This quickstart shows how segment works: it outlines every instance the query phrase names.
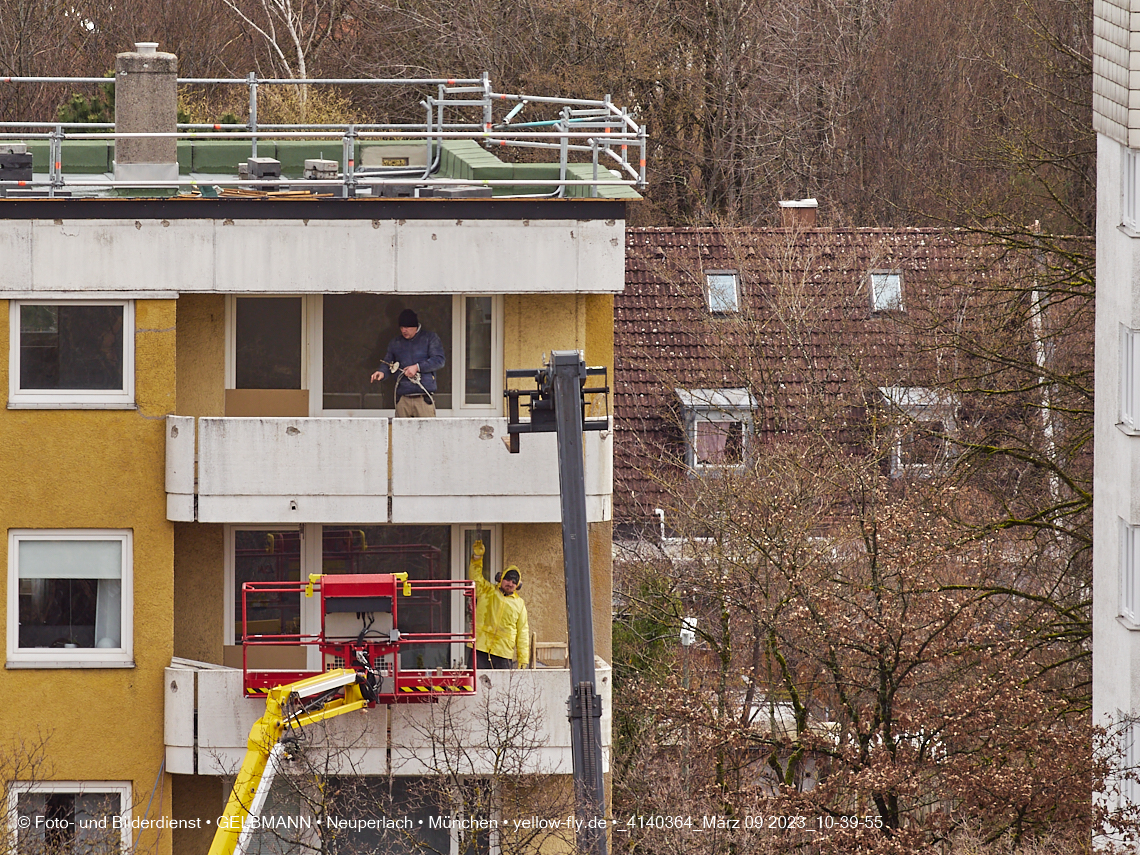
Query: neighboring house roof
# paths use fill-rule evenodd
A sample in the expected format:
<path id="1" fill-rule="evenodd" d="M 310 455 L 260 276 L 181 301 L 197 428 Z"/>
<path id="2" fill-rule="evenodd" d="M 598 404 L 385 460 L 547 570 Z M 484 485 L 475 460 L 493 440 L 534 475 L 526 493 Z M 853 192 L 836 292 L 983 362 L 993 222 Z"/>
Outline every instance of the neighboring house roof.
<path id="1" fill-rule="evenodd" d="M 653 508 L 667 504 L 667 492 L 656 477 L 672 467 L 675 475 L 684 459 L 683 400 L 676 390 L 752 390 L 756 406 L 752 420 L 757 440 L 806 431 L 823 407 L 843 442 L 855 444 L 870 392 L 883 387 L 937 387 L 947 376 L 944 342 L 923 320 L 960 316 L 967 322 L 977 307 L 966 297 L 987 279 L 1014 274 L 1033 259 L 963 232 L 940 229 L 807 229 L 632 228 L 627 231 L 626 288 L 615 301 L 615 522 L 638 527 L 654 526 Z M 739 312 L 710 312 L 705 272 L 738 271 Z M 875 312 L 872 301 L 872 274 L 901 273 L 901 304 L 890 294 L 887 311 Z"/>

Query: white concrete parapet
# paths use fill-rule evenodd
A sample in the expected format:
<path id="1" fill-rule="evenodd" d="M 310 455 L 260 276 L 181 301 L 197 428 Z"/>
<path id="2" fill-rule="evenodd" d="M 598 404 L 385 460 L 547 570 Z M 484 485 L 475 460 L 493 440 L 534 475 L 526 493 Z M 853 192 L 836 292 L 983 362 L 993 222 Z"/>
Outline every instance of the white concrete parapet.
<path id="1" fill-rule="evenodd" d="M 167 519 L 181 521 L 263 523 L 382 523 L 443 524 L 480 519 L 506 523 L 556 523 L 562 519 L 556 436 L 550 432 L 522 436 L 519 454 L 509 454 L 502 440 L 508 435 L 506 418 L 408 419 L 300 418 L 197 418 L 197 479 L 194 466 L 195 418 L 171 416 L 167 420 Z M 613 430 L 584 433 L 587 517 L 592 523 L 612 518 Z M 389 453 L 391 457 L 391 488 L 389 493 Z"/>
<path id="2" fill-rule="evenodd" d="M 322 768 L 335 774 L 388 774 L 414 776 L 447 773 L 485 775 L 495 769 L 504 774 L 571 774 L 573 766 L 567 705 L 571 690 L 569 669 L 542 669 L 480 672 L 476 695 L 448 697 L 437 702 L 383 706 L 339 717 L 312 729 L 310 737 L 322 751 Z M 264 711 L 264 702 L 244 696 L 241 670 L 176 658 L 165 671 L 165 703 L 164 718 L 167 771 L 178 774 L 223 775 L 235 773 L 245 755 L 250 728 Z M 604 769 L 608 770 L 612 731 L 612 669 L 596 657 L 597 690 L 602 702 L 601 735 Z M 497 733 L 504 744 L 490 744 L 488 734 Z M 387 745 L 390 715 L 391 751 Z"/>
<path id="3" fill-rule="evenodd" d="M 173 521 L 193 521 L 195 517 L 194 503 L 195 493 L 195 418 L 182 416 L 166 416 L 166 471 L 167 519 Z"/>
<path id="4" fill-rule="evenodd" d="M 122 292 L 271 294 L 348 292 L 365 284 L 374 293 L 619 293 L 624 287 L 624 220 L 410 220 L 130 219 L 113 220 L 0 220 L 0 296 L 70 292 Z M 124 269 L 147 270 L 147 277 L 123 277 Z"/>
<path id="5" fill-rule="evenodd" d="M 474 696 L 455 696 L 435 704 L 399 705 L 391 708 L 392 774 L 413 776 L 437 774 L 486 775 L 496 771 L 511 775 L 548 774 L 573 774 L 573 763 L 567 703 L 571 694 L 570 669 L 541 668 L 516 671 L 480 671 L 477 692 Z M 612 731 L 612 668 L 596 656 L 597 690 L 602 702 L 601 735 L 604 771 L 608 771 Z"/>
<path id="6" fill-rule="evenodd" d="M 335 418 L 204 418 L 199 418 L 198 520 L 202 522 L 360 522 L 386 522 L 388 486 L 387 420 Z"/>
<path id="7" fill-rule="evenodd" d="M 561 521 L 561 507 L 556 434 L 550 433 L 528 434 L 520 438 L 520 453 L 510 455 L 502 440 L 508 435 L 506 418 L 479 419 L 395 419 L 392 424 L 392 523 L 437 523 L 483 519 L 512 523 Z M 592 522 L 607 520 L 612 517 L 613 430 L 584 433 L 587 517 Z"/>

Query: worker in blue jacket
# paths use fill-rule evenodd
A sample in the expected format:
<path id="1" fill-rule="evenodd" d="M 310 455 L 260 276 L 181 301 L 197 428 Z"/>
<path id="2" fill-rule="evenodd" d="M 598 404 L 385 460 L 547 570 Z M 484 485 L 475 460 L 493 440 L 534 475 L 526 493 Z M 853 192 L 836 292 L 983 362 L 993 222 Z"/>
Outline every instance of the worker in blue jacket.
<path id="1" fill-rule="evenodd" d="M 435 417 L 434 394 L 437 390 L 435 372 L 444 367 L 445 357 L 442 343 L 438 335 L 421 327 L 415 312 L 405 308 L 398 317 L 400 335 L 390 341 L 382 366 L 371 375 L 372 382 L 381 381 L 387 377 L 399 374 L 395 392 L 395 417 Z"/>

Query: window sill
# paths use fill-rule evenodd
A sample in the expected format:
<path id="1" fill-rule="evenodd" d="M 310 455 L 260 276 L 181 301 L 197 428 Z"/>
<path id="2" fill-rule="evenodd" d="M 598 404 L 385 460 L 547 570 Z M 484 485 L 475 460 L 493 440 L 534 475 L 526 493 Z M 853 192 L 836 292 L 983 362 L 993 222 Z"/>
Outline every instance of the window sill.
<path id="1" fill-rule="evenodd" d="M 745 472 L 746 466 L 734 464 L 735 465 L 711 465 L 689 466 L 689 476 L 695 478 L 713 478 L 720 477 L 726 474 Z"/>
<path id="2" fill-rule="evenodd" d="M 1132 619 L 1122 615 L 1117 615 L 1116 620 L 1121 626 L 1130 631 L 1140 631 L 1140 624 Z"/>
<path id="3" fill-rule="evenodd" d="M 1115 426 L 1122 433 L 1129 436 L 1140 436 L 1140 426 L 1130 426 L 1123 422 L 1117 422 Z"/>
<path id="4" fill-rule="evenodd" d="M 66 660 L 58 658 L 54 659 L 33 660 L 27 659 L 7 660 L 4 667 L 9 670 L 52 669 L 132 669 L 136 667 L 133 659 L 98 659 Z"/>
<path id="5" fill-rule="evenodd" d="M 133 401 L 77 401 L 73 400 L 65 401 L 43 401 L 9 400 L 7 406 L 9 410 L 39 409 L 64 410 L 102 409 L 109 410 L 137 410 L 137 404 Z"/>
<path id="6" fill-rule="evenodd" d="M 1117 229 L 1126 236 L 1130 238 L 1140 238 L 1140 228 L 1123 222 L 1117 226 Z"/>

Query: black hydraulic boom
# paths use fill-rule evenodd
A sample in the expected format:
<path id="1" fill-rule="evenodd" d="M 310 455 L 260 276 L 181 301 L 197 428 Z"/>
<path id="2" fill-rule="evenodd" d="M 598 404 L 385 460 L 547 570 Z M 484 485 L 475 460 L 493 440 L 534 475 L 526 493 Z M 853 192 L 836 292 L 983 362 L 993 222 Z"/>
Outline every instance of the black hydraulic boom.
<path id="1" fill-rule="evenodd" d="M 588 532 L 586 512 L 583 431 L 609 429 L 609 417 L 585 419 L 586 394 L 608 393 L 605 368 L 587 368 L 578 351 L 552 351 L 549 364 L 535 371 L 508 370 L 507 378 L 534 378 L 536 390 L 506 390 L 509 408 L 508 447 L 513 454 L 519 451 L 519 434 L 534 432 L 557 432 L 571 683 L 569 710 L 578 827 L 577 842 L 582 851 L 606 855 L 605 810 L 600 723 L 602 708 L 596 688 Z M 520 421 L 520 398 L 529 398 L 530 422 Z M 601 375 L 602 387 L 586 388 L 587 377 Z"/>

